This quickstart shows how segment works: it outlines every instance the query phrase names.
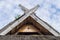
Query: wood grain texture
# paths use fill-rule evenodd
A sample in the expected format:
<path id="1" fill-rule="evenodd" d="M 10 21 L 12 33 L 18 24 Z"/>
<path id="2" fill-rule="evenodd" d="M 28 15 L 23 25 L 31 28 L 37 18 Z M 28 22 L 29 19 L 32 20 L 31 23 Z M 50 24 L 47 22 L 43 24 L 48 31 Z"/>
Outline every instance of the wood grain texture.
<path id="1" fill-rule="evenodd" d="M 5 36 L 0 36 L 0 40 L 60 40 L 60 37 L 53 36 L 49 35 L 40 35 L 36 36 L 32 35 L 34 36 L 30 35 L 9 35 Z"/>

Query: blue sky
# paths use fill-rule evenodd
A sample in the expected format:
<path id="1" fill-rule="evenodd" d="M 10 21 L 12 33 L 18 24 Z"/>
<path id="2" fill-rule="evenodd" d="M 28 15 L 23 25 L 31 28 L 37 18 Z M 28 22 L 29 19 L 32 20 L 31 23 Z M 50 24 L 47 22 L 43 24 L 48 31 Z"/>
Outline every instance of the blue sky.
<path id="1" fill-rule="evenodd" d="M 49 24 L 58 31 L 60 32 L 59 29 L 60 31 L 60 0 L 0 0 L 0 29 L 1 29 L 9 23 L 13 21 L 14 19 L 15 21 L 15 17 L 17 14 L 21 16 L 22 14 L 23 16 L 23 12 L 24 13 L 18 5 L 20 4 L 24 6 L 29 9 L 30 9 L 37 5 L 38 3 L 40 5 L 39 9 L 35 12 L 37 16 Z"/>

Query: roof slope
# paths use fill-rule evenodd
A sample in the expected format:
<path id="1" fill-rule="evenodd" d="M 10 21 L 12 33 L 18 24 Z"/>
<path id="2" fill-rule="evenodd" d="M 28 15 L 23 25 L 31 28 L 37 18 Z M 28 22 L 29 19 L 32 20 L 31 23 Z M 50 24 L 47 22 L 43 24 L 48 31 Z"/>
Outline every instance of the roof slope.
<path id="1" fill-rule="evenodd" d="M 1 28 L 0 35 L 5 35 L 14 28 L 18 25 L 28 17 L 30 16 L 31 17 L 37 22 L 40 24 L 46 29 L 50 32 L 55 36 L 60 36 L 60 33 L 58 32 L 54 29 L 48 24 L 39 18 L 35 15 L 34 10 L 35 12 L 37 8 L 35 8 L 39 6 L 36 6 L 36 7 L 28 11 L 27 10 L 27 14 L 25 14 L 20 17 L 7 25 L 2 29 Z"/>

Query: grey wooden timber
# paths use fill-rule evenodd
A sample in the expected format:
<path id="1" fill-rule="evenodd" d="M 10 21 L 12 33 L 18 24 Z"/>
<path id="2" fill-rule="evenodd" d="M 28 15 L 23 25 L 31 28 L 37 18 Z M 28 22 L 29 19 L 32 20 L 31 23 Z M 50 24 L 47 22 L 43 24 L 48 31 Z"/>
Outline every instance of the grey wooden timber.
<path id="1" fill-rule="evenodd" d="M 25 14 L 22 15 L 22 16 L 10 23 L 2 29 L 0 31 L 0 35 L 5 35 L 14 28 L 18 25 L 28 17 L 31 16 L 34 20 L 40 24 L 46 29 L 50 32 L 55 36 L 60 36 L 60 33 L 58 32 L 48 24 L 36 16 L 34 12 L 38 9 L 39 5 L 38 5 L 33 8 L 29 10 L 26 8 L 20 5 L 22 10 L 23 10 Z"/>
<path id="2" fill-rule="evenodd" d="M 55 36 L 47 35 L 35 35 L 37 36 L 31 35 L 7 35 L 3 36 L 0 36 L 0 40 L 60 40 L 60 37 L 56 36 L 58 37 Z"/>

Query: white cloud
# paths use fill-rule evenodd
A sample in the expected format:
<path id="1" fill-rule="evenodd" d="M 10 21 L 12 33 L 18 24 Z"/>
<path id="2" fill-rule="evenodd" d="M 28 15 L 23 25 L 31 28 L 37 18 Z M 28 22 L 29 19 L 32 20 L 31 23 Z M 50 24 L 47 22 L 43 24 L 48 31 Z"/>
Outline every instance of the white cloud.
<path id="1" fill-rule="evenodd" d="M 42 19 L 47 22 L 49 20 L 50 14 L 51 13 L 47 12 L 49 11 L 43 8 L 41 9 L 36 12 L 37 14 L 36 15 Z"/>
<path id="2" fill-rule="evenodd" d="M 60 0 L 56 0 L 52 3 L 57 6 L 55 7 L 60 9 Z"/>
<path id="3" fill-rule="evenodd" d="M 57 12 L 57 9 L 55 8 L 55 6 L 57 7 L 57 5 L 53 3 L 55 3 L 55 1 L 49 0 L 49 1 L 46 0 L 45 3 L 43 5 L 42 8 L 40 8 L 41 9 L 36 12 L 37 14 L 36 15 L 38 16 L 46 22 L 51 25 L 52 27 L 55 28 L 56 30 L 60 32 L 59 30 L 60 30 L 60 27 L 59 27 L 60 26 L 60 12 Z M 53 8 L 51 6 L 54 4 L 55 6 L 53 6 Z M 50 17 L 52 17 L 52 19 Z M 60 5 L 58 4 L 58 5 Z M 58 2 L 57 3 L 58 3 Z M 59 7 L 59 6 L 58 6 Z M 59 8 L 58 8 L 59 9 Z M 57 12 L 57 13 L 56 12 Z M 52 15 L 52 16 L 51 16 Z"/>
<path id="4" fill-rule="evenodd" d="M 60 1 L 59 0 L 5 0 L 5 1 L 0 1 L 0 9 L 1 11 L 0 11 L 0 17 L 3 17 L 1 16 L 2 15 L 2 12 L 4 14 L 6 13 L 8 16 L 7 17 L 9 17 L 9 19 L 5 19 L 5 21 L 2 21 L 2 22 L 0 21 L 0 24 L 1 25 L 0 28 L 2 28 L 4 25 L 7 25 L 7 23 L 9 23 L 10 21 L 13 21 L 15 18 L 14 18 L 16 14 L 20 14 L 21 15 L 23 14 L 23 11 L 19 8 L 19 6 L 17 5 L 21 4 L 27 8 L 30 9 L 33 8 L 34 6 L 38 4 L 41 6 L 40 7 L 36 12 L 37 14 L 36 15 L 39 16 L 42 19 L 51 25 L 53 27 L 60 32 L 59 30 L 60 30 L 60 27 L 59 27 L 60 26 L 60 12 L 58 12 L 56 13 L 57 10 L 55 9 L 57 8 L 60 9 Z M 51 8 L 52 3 L 54 5 L 56 6 L 56 8 L 55 7 Z M 52 19 L 50 17 L 52 15 Z M 2 18 L 0 18 L 1 20 Z M 55 13 L 55 14 L 52 13 Z M 55 15 L 55 14 L 57 14 Z M 4 17 L 4 18 L 6 18 Z"/>
<path id="5" fill-rule="evenodd" d="M 57 10 L 54 8 L 50 8 L 47 10 L 51 13 L 56 13 Z"/>
<path id="6" fill-rule="evenodd" d="M 1 1 L 3 2 L 0 2 L 0 9 L 3 8 L 4 4 L 5 6 L 5 1 Z"/>

